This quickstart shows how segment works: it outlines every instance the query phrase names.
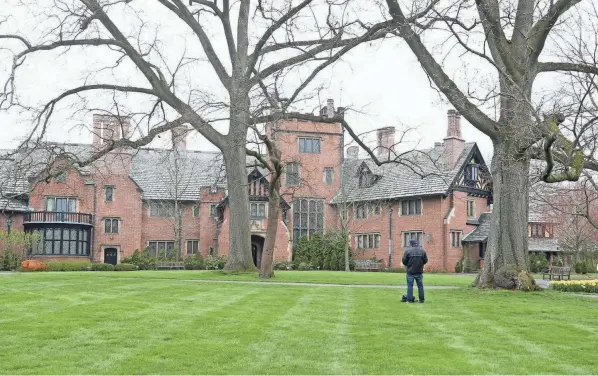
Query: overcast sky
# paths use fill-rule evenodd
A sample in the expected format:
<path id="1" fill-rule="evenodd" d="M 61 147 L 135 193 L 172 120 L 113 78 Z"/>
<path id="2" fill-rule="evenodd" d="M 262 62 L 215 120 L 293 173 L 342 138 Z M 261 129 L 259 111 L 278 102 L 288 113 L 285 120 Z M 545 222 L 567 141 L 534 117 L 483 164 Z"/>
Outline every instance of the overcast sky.
<path id="1" fill-rule="evenodd" d="M 360 113 L 352 112 L 346 118 L 359 133 L 382 127 L 395 126 L 400 130 L 407 127 L 418 129 L 411 136 L 412 145 L 428 147 L 441 140 L 446 135 L 447 111 L 453 107 L 431 87 L 427 78 L 411 52 L 401 40 L 395 39 L 358 48 L 337 65 L 322 72 L 312 87 L 322 84 L 327 88 L 320 93 L 319 99 L 323 103 L 329 98 L 334 98 L 336 106 L 348 106 L 358 109 Z M 103 54 L 110 55 L 100 49 L 90 48 L 62 55 L 41 52 L 26 61 L 27 68 L 18 79 L 21 96 L 33 103 L 39 103 L 74 85 L 75 81 L 82 79 L 95 64 L 101 65 Z M 91 143 L 91 115 L 78 113 L 74 117 L 68 107 L 58 109 L 46 137 L 47 141 Z M 198 45 L 189 41 L 188 31 L 179 24 L 175 24 L 154 4 L 144 9 L 147 16 L 160 27 L 162 41 L 173 56 L 183 49 L 198 49 Z M 8 114 L 0 111 L 0 147 L 5 148 L 13 147 L 29 132 L 30 126 L 24 114 L 13 111 Z M 472 84 L 467 77 L 476 77 L 489 72 L 487 66 L 476 58 L 464 57 L 457 54 L 443 62 L 449 75 L 455 78 L 462 88 L 467 83 Z M 9 31 L 23 30 L 35 23 L 36 17 L 21 8 L 9 7 L 0 11 L 0 15 L 8 13 L 12 15 Z M 477 142 L 486 158 L 492 154 L 491 141 L 462 118 L 462 135 L 468 141 Z M 203 87 L 219 84 L 210 68 L 205 64 L 190 74 L 190 82 L 196 80 Z M 123 66 L 119 72 L 105 77 L 119 77 L 119 82 L 138 83 L 133 66 Z M 189 149 L 206 150 L 217 150 L 199 135 L 193 135 L 188 144 Z M 0 76 L 4 78 L 10 67 L 10 54 L 6 51 L 0 51 Z M 304 104 L 304 111 L 314 111 L 318 103 L 316 99 Z M 164 146 L 167 136 L 155 141 L 152 146 Z M 127 98 L 129 109 L 136 106 L 135 98 Z M 93 99 L 111 101 L 112 97 L 99 95 Z M 103 74 L 96 74 L 93 78 L 100 80 Z M 434 53 L 443 53 L 441 45 Z M 213 36 L 217 37 L 218 32 L 215 28 Z M 7 31 L 0 26 L 0 33 Z M 12 44 L 13 48 L 20 45 Z"/>

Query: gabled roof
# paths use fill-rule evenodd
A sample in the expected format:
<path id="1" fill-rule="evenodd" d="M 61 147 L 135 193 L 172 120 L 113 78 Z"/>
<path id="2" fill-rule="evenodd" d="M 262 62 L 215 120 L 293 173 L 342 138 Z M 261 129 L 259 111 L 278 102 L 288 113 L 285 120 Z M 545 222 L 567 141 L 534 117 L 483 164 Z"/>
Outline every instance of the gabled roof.
<path id="1" fill-rule="evenodd" d="M 140 149 L 132 152 L 132 161 L 131 178 L 143 192 L 143 198 L 151 200 L 166 199 L 188 201 L 198 200 L 200 196 L 201 187 L 215 186 L 221 188 L 226 188 L 221 154 L 210 152 L 184 151 L 176 153 L 167 149 Z M 41 145 L 34 145 L 29 149 L 24 149 L 16 153 L 10 150 L 0 151 L 0 199 L 11 200 L 10 207 L 19 207 L 18 203 L 13 200 L 16 196 L 29 194 L 29 178 L 36 176 L 46 169 L 57 156 L 66 154 L 72 156 L 76 160 L 85 160 L 93 154 L 92 144 L 65 144 L 45 143 Z M 92 171 L 92 167 L 85 167 L 79 171 L 86 174 Z"/>
<path id="2" fill-rule="evenodd" d="M 490 225 L 491 213 L 487 212 L 488 213 L 482 213 L 479 218 L 478 222 L 478 226 L 471 232 L 464 237 L 463 236 L 462 242 L 467 243 L 486 243 L 490 232 Z"/>
<path id="3" fill-rule="evenodd" d="M 221 188 L 225 188 L 224 170 L 222 166 L 222 158 L 220 153 L 188 151 L 182 151 L 175 154 L 172 150 L 162 149 L 140 149 L 133 156 L 131 177 L 143 191 L 143 198 L 149 200 L 168 200 L 195 201 L 200 199 L 200 188 L 215 186 Z"/>
<path id="4" fill-rule="evenodd" d="M 528 239 L 528 252 L 555 252 L 559 251 L 558 243 L 558 239 L 554 238 L 534 238 L 532 237 Z"/>
<path id="5" fill-rule="evenodd" d="M 378 166 L 370 159 L 346 159 L 343 165 L 343 185 L 339 193 L 332 199 L 332 203 L 392 199 L 404 197 L 425 196 L 446 194 L 466 162 L 470 159 L 474 149 L 477 150 L 475 143 L 466 143 L 464 149 L 453 169 L 445 169 L 442 162 L 442 157 L 445 149 L 444 145 L 425 150 L 419 150 L 408 152 L 401 156 L 401 163 L 389 163 Z M 370 187 L 360 187 L 358 176 L 360 169 L 367 167 L 372 173 L 380 176 L 377 182 Z"/>

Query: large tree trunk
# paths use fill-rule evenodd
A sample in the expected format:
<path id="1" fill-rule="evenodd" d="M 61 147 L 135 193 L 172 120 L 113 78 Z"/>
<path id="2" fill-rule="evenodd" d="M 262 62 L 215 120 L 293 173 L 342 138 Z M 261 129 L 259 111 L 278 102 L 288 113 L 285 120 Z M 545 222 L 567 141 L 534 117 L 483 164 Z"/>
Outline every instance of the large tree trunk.
<path id="1" fill-rule="evenodd" d="M 506 142 L 494 142 L 494 154 L 491 165 L 493 186 L 493 212 L 487 250 L 483 269 L 478 277 L 477 283 L 478 287 L 485 287 L 530 290 L 535 289 L 535 283 L 528 271 L 528 239 L 527 232 L 529 174 L 530 158 L 523 153 L 517 152 L 517 147 Z"/>
<path id="2" fill-rule="evenodd" d="M 280 196 L 278 191 L 280 184 L 278 184 L 277 190 L 270 189 L 268 211 L 268 221 L 266 237 L 261 259 L 260 270 L 260 277 L 265 279 L 274 277 L 273 264 L 273 256 L 275 245 L 279 221 L 280 205 Z"/>
<path id="3" fill-rule="evenodd" d="M 253 262 L 251 252 L 249 204 L 248 183 L 246 159 L 247 127 L 249 123 L 249 97 L 242 92 L 231 96 L 231 118 L 227 140 L 228 144 L 222 149 L 226 170 L 228 191 L 229 217 L 229 235 L 230 241 L 228 259 L 224 269 L 236 271 L 252 271 L 257 270 Z"/>

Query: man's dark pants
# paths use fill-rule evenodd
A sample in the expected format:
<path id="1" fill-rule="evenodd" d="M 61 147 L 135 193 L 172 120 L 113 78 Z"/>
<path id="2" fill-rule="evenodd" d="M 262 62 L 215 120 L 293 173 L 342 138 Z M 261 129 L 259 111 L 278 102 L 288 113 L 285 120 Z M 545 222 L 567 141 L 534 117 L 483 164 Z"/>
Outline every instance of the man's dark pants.
<path id="1" fill-rule="evenodd" d="M 422 303 L 424 300 L 424 293 L 423 278 L 423 274 L 411 274 L 407 273 L 407 301 L 414 301 L 413 288 L 414 280 L 416 281 L 418 289 L 419 299 Z"/>

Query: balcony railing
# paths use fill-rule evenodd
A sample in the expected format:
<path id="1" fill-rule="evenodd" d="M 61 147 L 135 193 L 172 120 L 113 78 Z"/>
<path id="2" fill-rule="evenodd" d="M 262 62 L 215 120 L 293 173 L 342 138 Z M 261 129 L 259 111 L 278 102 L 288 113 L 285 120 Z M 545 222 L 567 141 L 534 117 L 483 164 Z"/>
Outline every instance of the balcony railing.
<path id="1" fill-rule="evenodd" d="M 58 212 L 41 211 L 37 212 L 29 212 L 25 213 L 24 218 L 24 223 L 73 223 L 86 224 L 93 225 L 93 219 L 92 214 L 85 213 L 69 212 Z"/>

